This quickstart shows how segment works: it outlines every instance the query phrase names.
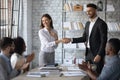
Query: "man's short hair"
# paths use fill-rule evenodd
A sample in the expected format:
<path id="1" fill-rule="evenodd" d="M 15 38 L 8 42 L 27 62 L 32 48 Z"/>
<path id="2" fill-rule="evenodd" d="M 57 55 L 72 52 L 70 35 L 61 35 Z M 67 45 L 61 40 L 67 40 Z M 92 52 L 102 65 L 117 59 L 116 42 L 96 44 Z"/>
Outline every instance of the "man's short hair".
<path id="1" fill-rule="evenodd" d="M 86 7 L 91 7 L 95 9 L 97 9 L 97 6 L 95 4 L 91 3 L 90 3 L 86 5 L 88 6 Z"/>
<path id="2" fill-rule="evenodd" d="M 114 49 L 116 51 L 117 55 L 120 49 L 120 40 L 116 38 L 111 38 L 108 42 Z"/>
<path id="3" fill-rule="evenodd" d="M 3 50 L 7 47 L 12 45 L 13 41 L 13 39 L 8 37 L 3 37 L 0 42 L 0 48 Z"/>

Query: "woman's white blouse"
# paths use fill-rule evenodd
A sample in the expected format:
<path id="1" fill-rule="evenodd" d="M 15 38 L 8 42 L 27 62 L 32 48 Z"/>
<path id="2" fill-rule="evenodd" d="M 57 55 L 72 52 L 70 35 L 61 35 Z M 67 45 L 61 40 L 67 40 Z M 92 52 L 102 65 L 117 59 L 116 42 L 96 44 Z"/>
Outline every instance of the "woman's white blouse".
<path id="1" fill-rule="evenodd" d="M 11 60 L 11 64 L 13 69 L 14 69 L 18 59 L 17 56 L 17 54 L 15 52 L 13 55 L 12 53 Z"/>
<path id="2" fill-rule="evenodd" d="M 55 48 L 57 48 L 57 44 L 55 42 L 55 38 L 52 36 L 50 34 L 46 28 L 42 28 L 44 29 L 40 29 L 39 32 L 39 36 L 41 44 L 41 51 L 48 52 L 54 52 Z M 52 31 L 56 33 L 57 35 L 57 31 L 53 29 Z"/>
<path id="3" fill-rule="evenodd" d="M 19 60 L 23 59 L 24 57 L 16 53 L 13 53 L 11 57 L 11 64 L 13 69 L 14 69 L 17 62 Z"/>

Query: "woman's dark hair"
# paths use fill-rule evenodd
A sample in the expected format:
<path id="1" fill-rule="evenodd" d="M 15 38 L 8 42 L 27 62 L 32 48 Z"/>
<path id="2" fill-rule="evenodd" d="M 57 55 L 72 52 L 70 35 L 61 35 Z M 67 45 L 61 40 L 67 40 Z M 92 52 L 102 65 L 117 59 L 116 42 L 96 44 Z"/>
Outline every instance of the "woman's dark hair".
<path id="1" fill-rule="evenodd" d="M 21 56 L 24 51 L 24 47 L 25 43 L 23 38 L 22 37 L 18 37 L 13 39 L 14 41 L 15 47 L 14 52 L 18 53 L 18 55 L 19 53 Z"/>
<path id="2" fill-rule="evenodd" d="M 116 38 L 111 38 L 108 42 L 114 49 L 117 54 L 118 54 L 118 53 L 120 49 L 120 40 Z"/>
<path id="3" fill-rule="evenodd" d="M 50 21 L 51 19 L 50 26 L 53 30 L 54 26 L 53 28 L 53 22 L 51 16 L 48 14 L 43 14 L 43 16 L 41 18 L 41 23 L 40 28 L 44 28 L 45 27 L 42 22 L 42 18 L 45 17 L 49 19 Z"/>

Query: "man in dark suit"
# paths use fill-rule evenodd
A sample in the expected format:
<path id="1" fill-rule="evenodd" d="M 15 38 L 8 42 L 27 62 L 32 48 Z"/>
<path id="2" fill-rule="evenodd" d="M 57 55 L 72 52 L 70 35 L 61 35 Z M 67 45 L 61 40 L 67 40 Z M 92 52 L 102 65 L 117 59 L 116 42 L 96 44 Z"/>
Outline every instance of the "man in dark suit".
<path id="1" fill-rule="evenodd" d="M 86 55 L 86 61 L 88 61 L 92 64 L 96 64 L 97 68 L 97 73 L 100 73 L 102 69 L 104 62 L 105 51 L 105 47 L 107 40 L 107 24 L 101 19 L 97 16 L 97 6 L 95 4 L 89 3 L 91 4 L 87 4 L 87 14 L 89 18 L 89 20 L 86 24 L 85 26 L 85 30 L 82 37 L 70 39 L 71 38 L 63 38 L 63 43 L 70 43 L 68 42 L 76 43 L 85 42 L 86 48 L 86 52 L 85 57 Z"/>

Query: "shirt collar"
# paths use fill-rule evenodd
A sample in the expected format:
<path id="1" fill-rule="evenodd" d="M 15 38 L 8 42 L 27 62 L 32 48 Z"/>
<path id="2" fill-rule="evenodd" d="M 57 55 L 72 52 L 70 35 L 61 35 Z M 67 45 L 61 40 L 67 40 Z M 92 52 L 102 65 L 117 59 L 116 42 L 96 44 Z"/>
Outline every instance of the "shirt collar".
<path id="1" fill-rule="evenodd" d="M 44 27 L 43 29 L 48 32 L 50 32 Z M 52 28 L 51 31 L 53 30 Z"/>
<path id="2" fill-rule="evenodd" d="M 46 31 L 49 31 L 44 27 L 43 29 Z"/>
<path id="3" fill-rule="evenodd" d="M 10 58 L 7 56 L 1 51 L 1 54 L 6 61 L 10 61 Z"/>
<path id="4" fill-rule="evenodd" d="M 106 56 L 106 63 L 112 62 L 120 56 L 117 55 L 112 56 L 110 57 L 111 56 Z"/>
<path id="5" fill-rule="evenodd" d="M 93 19 L 89 19 L 90 22 L 96 22 L 96 21 L 98 18 L 98 16 L 97 16 Z"/>

